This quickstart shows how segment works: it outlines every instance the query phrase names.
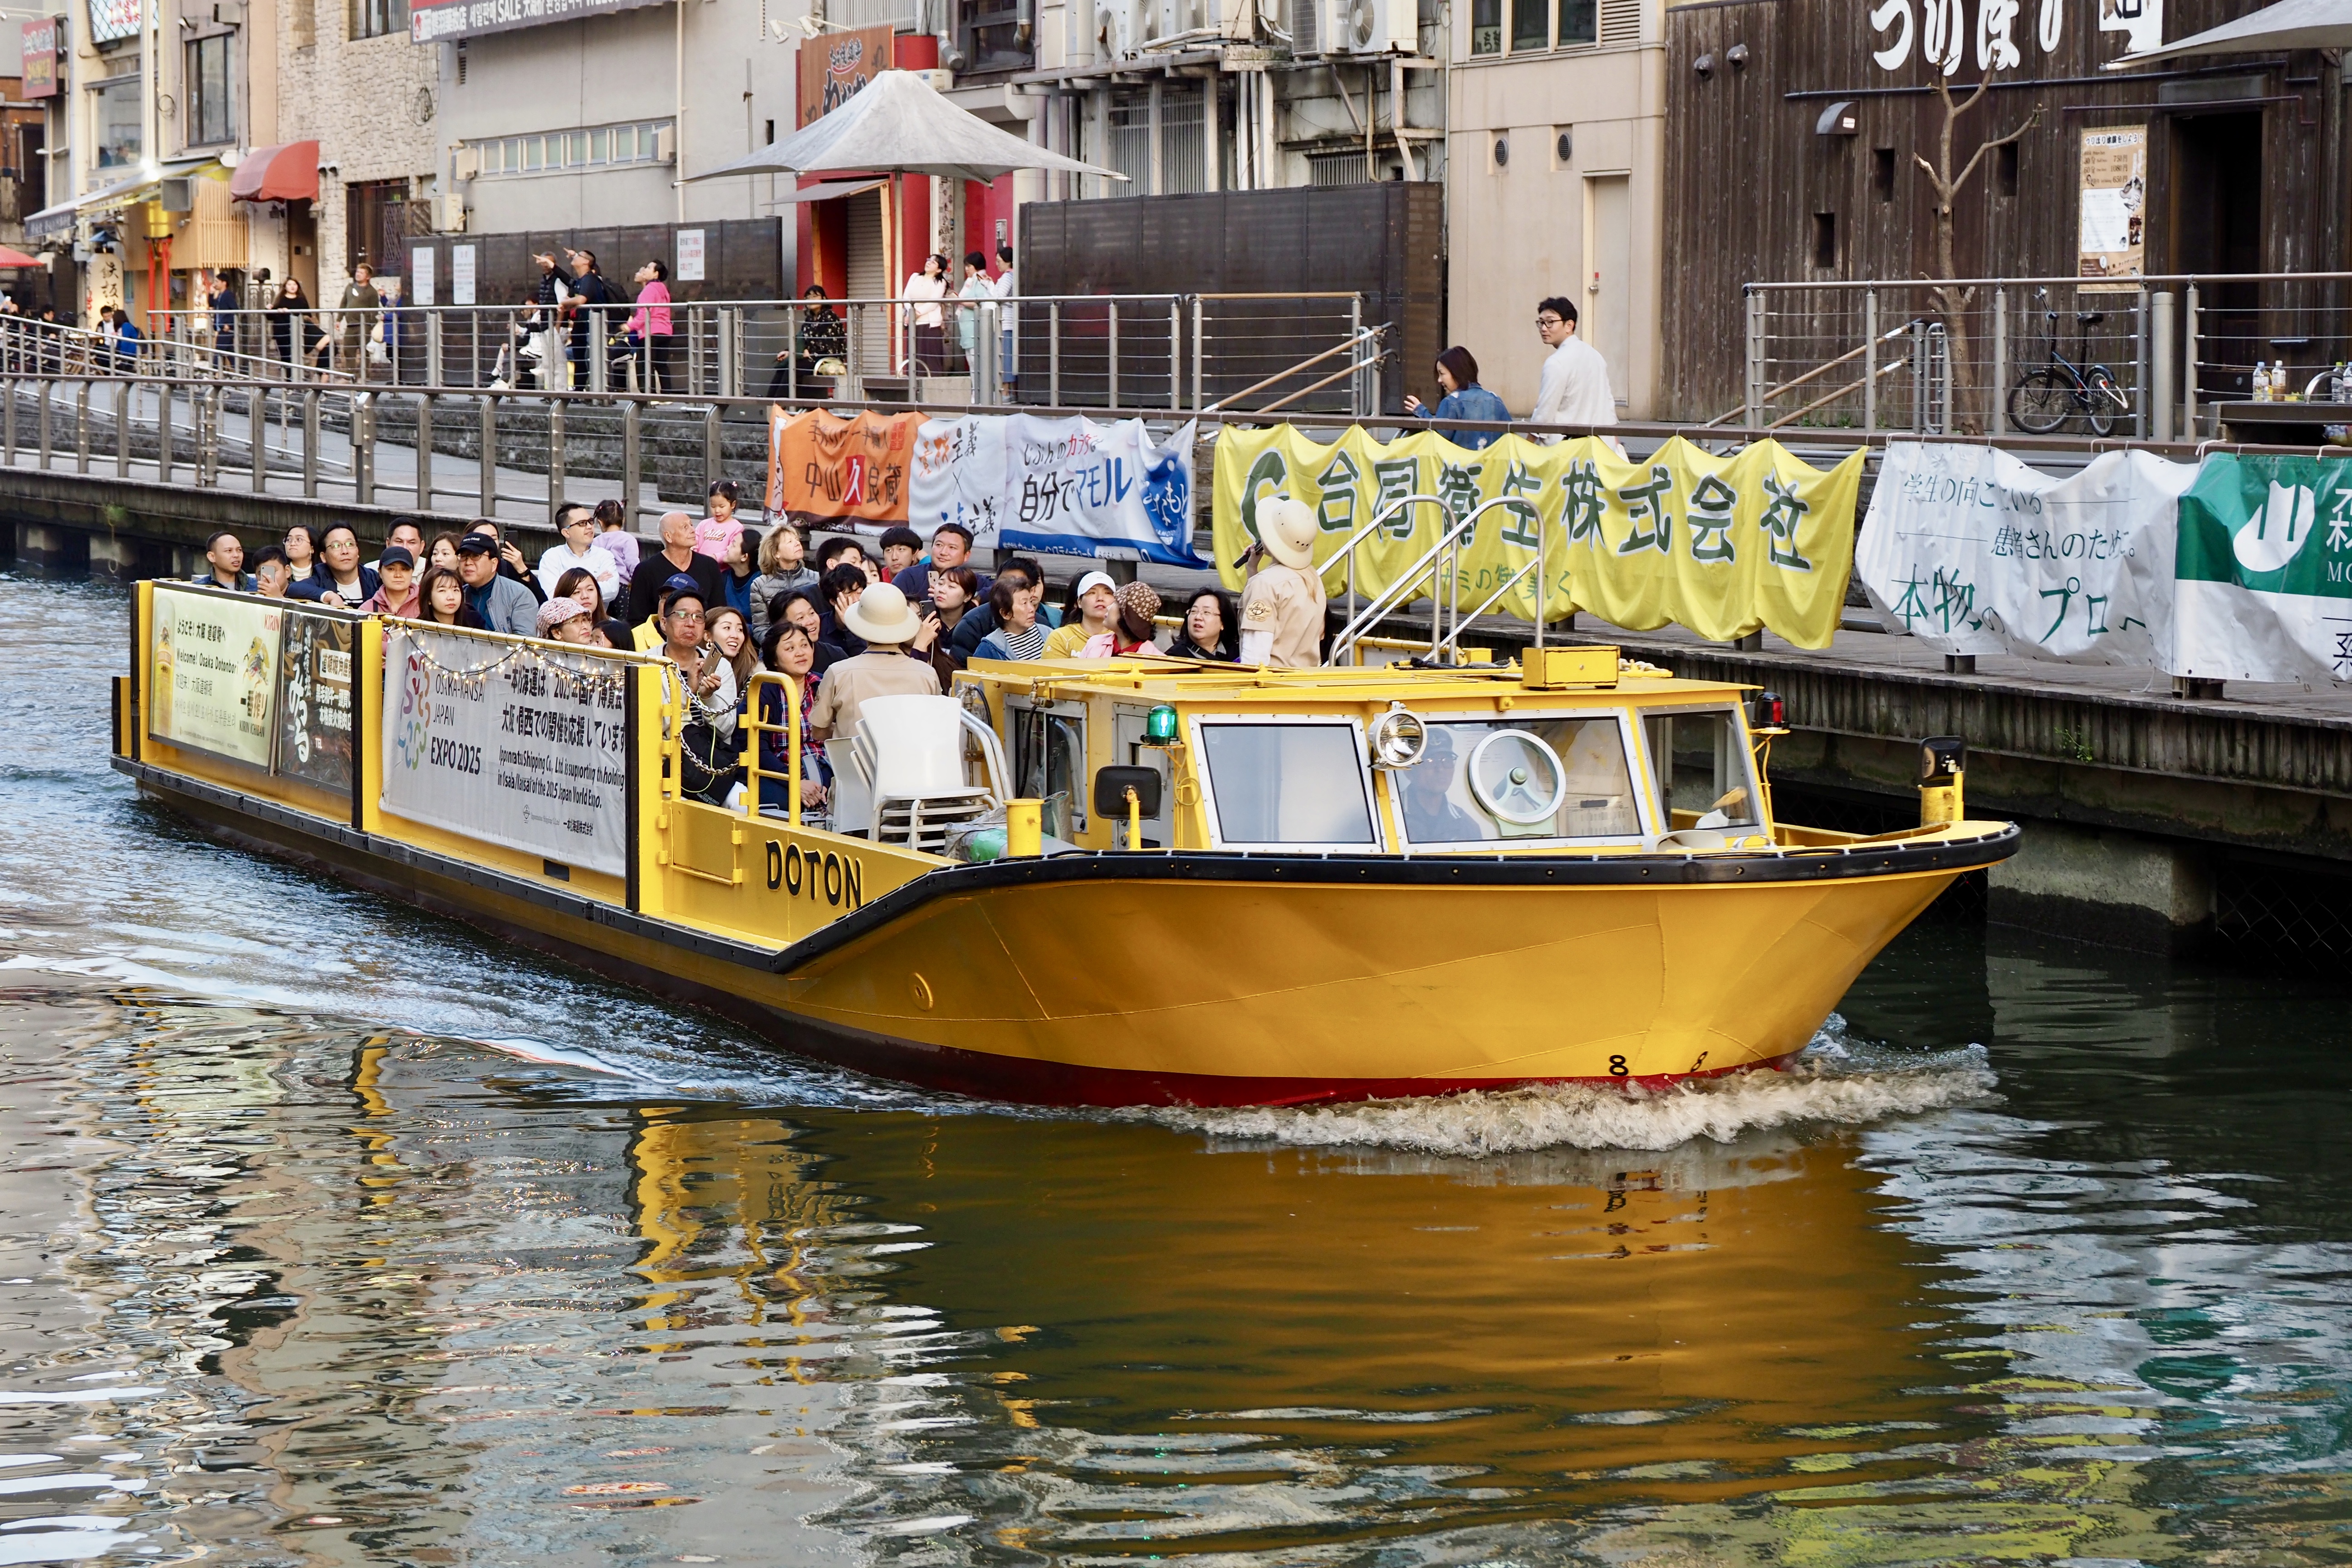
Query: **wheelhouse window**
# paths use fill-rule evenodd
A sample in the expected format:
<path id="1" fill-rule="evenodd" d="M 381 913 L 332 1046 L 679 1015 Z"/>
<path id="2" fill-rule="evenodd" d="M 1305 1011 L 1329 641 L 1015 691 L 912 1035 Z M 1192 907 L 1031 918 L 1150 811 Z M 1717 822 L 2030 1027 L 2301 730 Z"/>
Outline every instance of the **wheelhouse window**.
<path id="1" fill-rule="evenodd" d="M 1364 758 L 1352 723 L 1229 723 L 1203 722 L 1199 728 L 1220 841 L 1225 845 L 1373 846 L 1377 844 Z"/>
<path id="2" fill-rule="evenodd" d="M 1084 827 L 1085 798 L 1081 782 L 1086 776 L 1086 733 L 1082 710 L 1056 711 L 1016 702 L 1010 707 L 1013 744 L 1011 763 L 1021 795 L 1046 802 L 1047 831 L 1062 836 Z"/>
<path id="3" fill-rule="evenodd" d="M 1730 710 L 1644 716 L 1645 738 L 1661 799 L 1672 815 L 1687 814 L 1693 820 L 1675 820 L 1672 826 L 1717 829 L 1758 826 L 1762 823 L 1750 759 L 1741 727 Z"/>
<path id="4" fill-rule="evenodd" d="M 1407 838 L 1415 846 L 1453 845 L 1497 840 L 1635 837 L 1643 831 L 1619 720 L 1612 714 L 1585 717 L 1435 723 L 1429 725 L 1427 744 L 1420 763 L 1391 774 Z"/>

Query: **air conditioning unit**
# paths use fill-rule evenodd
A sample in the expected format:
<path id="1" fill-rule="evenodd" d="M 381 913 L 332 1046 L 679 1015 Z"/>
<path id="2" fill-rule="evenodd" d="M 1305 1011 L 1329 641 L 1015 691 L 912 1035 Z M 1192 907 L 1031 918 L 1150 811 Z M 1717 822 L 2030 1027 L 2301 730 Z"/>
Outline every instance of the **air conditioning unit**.
<path id="1" fill-rule="evenodd" d="M 1418 11 L 1416 0 L 1325 0 L 1323 54 L 1418 54 Z"/>
<path id="2" fill-rule="evenodd" d="M 191 213 L 195 204 L 194 180 L 190 177 L 165 178 L 160 184 L 158 202 L 165 213 L 181 214 Z"/>
<path id="3" fill-rule="evenodd" d="M 467 220 L 467 209 L 464 197 L 457 194 L 444 194 L 434 198 L 431 212 L 436 232 L 448 233 L 461 233 L 465 231 Z"/>
<path id="4" fill-rule="evenodd" d="M 471 180 L 479 176 L 481 159 L 479 150 L 473 147 L 459 147 L 453 153 L 453 176 L 459 180 Z"/>
<path id="5" fill-rule="evenodd" d="M 666 124 L 656 127 L 655 133 L 655 162 L 664 163 L 675 163 L 677 155 L 676 151 L 677 132 L 674 125 Z"/>
<path id="6" fill-rule="evenodd" d="M 1097 46 L 1101 57 L 1113 58 L 1135 56 L 1143 41 L 1142 17 L 1139 14 L 1142 7 L 1139 0 L 1104 0 L 1096 5 L 1094 28 Z"/>

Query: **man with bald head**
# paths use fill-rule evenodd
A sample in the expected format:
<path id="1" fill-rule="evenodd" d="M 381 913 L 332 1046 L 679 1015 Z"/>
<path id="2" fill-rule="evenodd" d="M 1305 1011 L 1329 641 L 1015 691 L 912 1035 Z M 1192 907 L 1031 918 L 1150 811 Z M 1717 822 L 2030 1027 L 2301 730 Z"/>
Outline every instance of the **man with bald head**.
<path id="1" fill-rule="evenodd" d="M 660 518 L 661 550 L 644 558 L 631 577 L 622 617 L 633 630 L 652 619 L 658 612 L 665 586 L 672 576 L 683 574 L 693 578 L 705 595 L 705 604 L 722 604 L 720 567 L 715 560 L 695 552 L 695 521 L 684 511 L 669 511 Z"/>

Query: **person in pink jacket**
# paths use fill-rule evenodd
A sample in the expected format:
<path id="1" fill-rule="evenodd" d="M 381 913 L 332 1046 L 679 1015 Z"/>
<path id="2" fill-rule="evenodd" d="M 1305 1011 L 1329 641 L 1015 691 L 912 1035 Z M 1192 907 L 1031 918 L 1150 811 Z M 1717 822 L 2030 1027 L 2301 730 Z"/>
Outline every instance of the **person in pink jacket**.
<path id="1" fill-rule="evenodd" d="M 671 298 L 667 283 L 668 269 L 667 263 L 657 258 L 647 261 L 634 276 L 639 289 L 635 310 L 625 322 L 626 342 L 642 364 L 649 361 L 654 376 L 645 389 L 650 391 L 682 391 L 677 384 Z"/>
<path id="2" fill-rule="evenodd" d="M 745 526 L 736 516 L 741 490 L 736 480 L 722 479 L 712 481 L 708 489 L 707 516 L 695 523 L 694 551 L 725 566 L 730 560 L 736 536 Z"/>

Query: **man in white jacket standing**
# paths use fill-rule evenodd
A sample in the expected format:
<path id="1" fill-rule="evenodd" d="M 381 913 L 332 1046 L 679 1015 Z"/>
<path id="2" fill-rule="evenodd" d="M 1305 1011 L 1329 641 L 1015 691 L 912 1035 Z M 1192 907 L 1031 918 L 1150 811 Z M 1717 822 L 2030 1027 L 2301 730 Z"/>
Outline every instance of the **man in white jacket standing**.
<path id="1" fill-rule="evenodd" d="M 1609 426 L 1617 423 L 1616 404 L 1603 356 L 1578 335 L 1578 311 L 1573 302 L 1563 297 L 1551 297 L 1539 303 L 1537 322 L 1540 338 L 1552 349 L 1541 370 L 1538 396 L 1529 422 L 1538 425 Z M 1550 443 L 1559 437 L 1547 436 L 1535 438 Z"/>

